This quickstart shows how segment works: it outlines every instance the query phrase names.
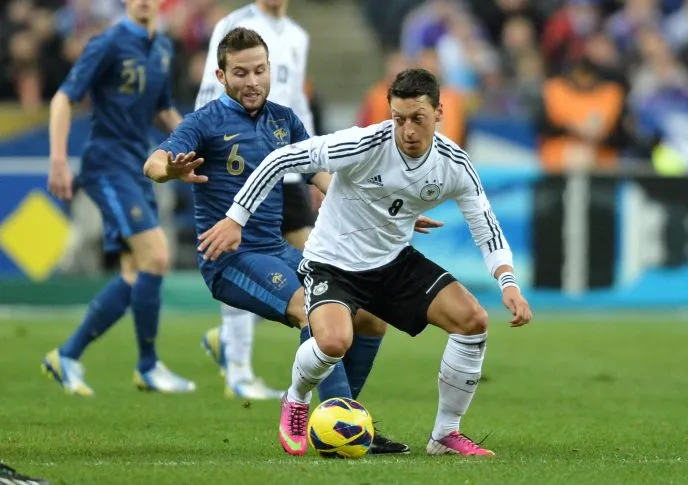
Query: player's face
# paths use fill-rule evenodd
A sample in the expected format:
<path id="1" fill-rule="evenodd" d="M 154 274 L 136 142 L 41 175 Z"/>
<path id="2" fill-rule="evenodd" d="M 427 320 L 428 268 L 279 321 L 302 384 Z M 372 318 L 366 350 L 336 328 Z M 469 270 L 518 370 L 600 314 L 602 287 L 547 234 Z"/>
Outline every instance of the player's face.
<path id="1" fill-rule="evenodd" d="M 252 115 L 260 110 L 265 103 L 270 90 L 270 68 L 266 51 L 264 47 L 258 46 L 241 51 L 227 54 L 227 61 L 225 71 L 216 70 L 218 80 L 223 84 L 228 95 L 239 103 Z"/>
<path id="2" fill-rule="evenodd" d="M 127 15 L 134 20 L 138 22 L 147 24 L 148 23 L 155 19 L 158 13 L 160 6 L 162 0 L 124 0 L 126 8 Z"/>
<path id="3" fill-rule="evenodd" d="M 416 98 L 408 98 L 404 99 L 393 97 L 390 102 L 392 115 L 395 125 L 395 139 L 398 147 L 407 155 L 414 158 L 420 157 L 426 153 L 433 141 L 436 125 L 442 118 L 442 108 L 441 103 L 437 108 L 433 108 L 427 96 L 421 96 Z"/>

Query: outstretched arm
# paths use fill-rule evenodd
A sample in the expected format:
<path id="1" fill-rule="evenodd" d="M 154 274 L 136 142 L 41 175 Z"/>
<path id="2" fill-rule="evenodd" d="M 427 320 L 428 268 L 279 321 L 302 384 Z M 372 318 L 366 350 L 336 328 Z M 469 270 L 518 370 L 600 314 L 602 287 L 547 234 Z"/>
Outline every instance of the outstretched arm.
<path id="1" fill-rule="evenodd" d="M 174 153 L 158 149 L 150 156 L 144 165 L 144 175 L 157 183 L 163 183 L 174 179 L 178 179 L 190 183 L 203 183 L 208 181 L 207 176 L 195 174 L 195 169 L 203 163 L 203 158 L 196 158 L 196 152 L 172 154 Z"/>
<path id="2" fill-rule="evenodd" d="M 201 148 L 202 138 L 201 119 L 194 113 L 186 117 L 174 130 L 168 139 L 162 143 L 145 162 L 143 169 L 145 176 L 158 183 L 163 183 L 173 179 L 177 179 L 191 183 L 203 183 L 207 181 L 207 177 L 203 175 L 197 175 L 194 170 L 204 162 L 203 158 L 196 158 L 197 151 Z"/>
<path id="3" fill-rule="evenodd" d="M 314 137 L 282 148 L 271 153 L 251 175 L 235 197 L 233 204 L 225 214 L 243 227 L 275 185 L 287 173 L 308 173 L 327 172 L 332 173 L 358 164 L 366 160 L 369 154 L 369 149 L 374 145 L 374 141 L 386 135 L 383 133 L 377 134 L 373 131 L 354 127 L 327 135 Z M 325 177 L 320 177 L 321 182 L 326 182 Z"/>
<path id="4" fill-rule="evenodd" d="M 489 271 L 498 281 L 502 293 L 504 305 L 511 311 L 513 317 L 510 323 L 513 328 L 527 324 L 532 318 L 532 312 L 527 301 L 521 294 L 513 269 L 513 256 L 506 238 L 485 194 L 479 179 L 469 161 L 465 166 L 464 187 L 457 199 L 457 203 L 468 225 L 475 243 L 480 248 Z"/>
<path id="5" fill-rule="evenodd" d="M 253 172 L 235 198 L 233 204 L 226 213 L 227 217 L 199 237 L 200 243 L 198 250 L 204 253 L 204 259 L 216 260 L 223 252 L 236 250 L 241 242 L 241 232 L 242 228 L 276 184 L 287 173 L 300 173 L 333 172 L 352 167 L 366 160 L 369 154 L 369 150 L 380 144 L 381 140 L 391 138 L 391 126 L 379 131 L 354 127 L 328 135 L 308 139 L 279 149 L 271 153 Z M 321 176 L 316 183 L 322 183 L 325 190 L 326 177 Z"/>

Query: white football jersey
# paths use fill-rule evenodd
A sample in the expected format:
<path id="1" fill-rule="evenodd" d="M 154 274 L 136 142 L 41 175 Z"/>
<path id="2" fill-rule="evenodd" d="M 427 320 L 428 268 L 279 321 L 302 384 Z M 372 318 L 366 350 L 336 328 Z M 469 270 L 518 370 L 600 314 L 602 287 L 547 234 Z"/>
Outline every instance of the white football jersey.
<path id="1" fill-rule="evenodd" d="M 309 37 L 306 31 L 289 17 L 275 18 L 259 10 L 255 4 L 250 4 L 233 12 L 222 19 L 215 26 L 212 34 L 200 89 L 196 99 L 195 108 L 197 110 L 218 97 L 223 93 L 223 87 L 216 78 L 215 72 L 218 67 L 217 58 L 217 49 L 221 41 L 232 28 L 243 27 L 256 31 L 264 40 L 268 46 L 271 69 L 271 87 L 268 100 L 291 108 L 302 122 L 309 134 L 314 135 L 313 119 L 305 89 L 307 60 L 309 45 Z"/>
<path id="2" fill-rule="evenodd" d="M 347 271 L 362 271 L 377 268 L 391 262 L 411 241 L 417 216 L 450 199 L 456 201 L 468 224 L 475 243 L 481 250 L 491 275 L 502 264 L 514 265 L 511 250 L 487 199 L 479 178 L 465 151 L 443 135 L 436 133 L 431 149 L 422 160 L 410 160 L 402 155 L 395 142 L 393 120 L 363 128 L 354 127 L 287 146 L 272 152 L 251 175 L 226 214 L 243 226 L 282 175 L 288 172 L 302 173 L 328 171 L 334 175 L 313 230 L 307 242 L 303 257 L 313 261 L 329 264 Z"/>

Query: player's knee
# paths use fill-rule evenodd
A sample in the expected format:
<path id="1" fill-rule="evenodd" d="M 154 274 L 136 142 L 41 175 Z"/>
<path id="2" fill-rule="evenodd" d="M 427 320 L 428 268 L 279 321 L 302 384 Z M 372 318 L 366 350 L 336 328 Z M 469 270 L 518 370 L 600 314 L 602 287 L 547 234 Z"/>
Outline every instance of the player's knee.
<path id="1" fill-rule="evenodd" d="M 165 275 L 169 269 L 170 263 L 170 259 L 169 254 L 165 251 L 161 251 L 147 255 L 139 264 L 140 270 L 146 272 L 158 275 Z"/>
<path id="2" fill-rule="evenodd" d="M 121 271 L 121 276 L 122 278 L 128 285 L 133 286 L 136 281 L 137 276 L 137 272 L 134 270 L 128 269 L 124 269 L 124 267 Z"/>
<path id="3" fill-rule="evenodd" d="M 319 337 L 316 334 L 316 341 L 321 351 L 327 355 L 333 357 L 342 357 L 349 349 L 352 343 L 352 337 L 351 333 L 339 332 L 328 332 L 328 333 Z"/>
<path id="4" fill-rule="evenodd" d="M 447 320 L 444 325 L 440 325 L 449 333 L 453 333 L 465 335 L 475 335 L 483 333 L 487 331 L 488 321 L 488 315 L 485 309 L 475 302 L 468 308 L 464 308 L 462 312 L 451 313 L 447 315 Z"/>
<path id="5" fill-rule="evenodd" d="M 321 351 L 327 355 L 333 357 L 342 357 L 351 346 L 353 338 L 353 327 L 350 313 L 347 308 L 337 305 L 324 305 L 314 310 L 310 315 L 310 322 L 311 330 Z"/>
<path id="6" fill-rule="evenodd" d="M 461 333 L 468 335 L 475 335 L 487 332 L 488 322 L 488 313 L 482 306 L 475 304 L 470 309 L 462 325 L 463 332 Z"/>

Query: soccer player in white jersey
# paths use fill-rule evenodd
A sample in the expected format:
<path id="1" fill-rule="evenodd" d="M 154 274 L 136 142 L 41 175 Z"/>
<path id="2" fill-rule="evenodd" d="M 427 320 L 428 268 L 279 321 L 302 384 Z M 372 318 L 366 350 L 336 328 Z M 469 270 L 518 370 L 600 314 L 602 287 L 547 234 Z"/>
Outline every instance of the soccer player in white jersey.
<path id="1" fill-rule="evenodd" d="M 365 128 L 351 128 L 284 147 L 271 153 L 253 173 L 236 197 L 225 218 L 200 237 L 202 250 L 209 259 L 238 247 L 243 226 L 281 176 L 288 172 L 334 172 L 314 230 L 307 242 L 299 272 L 305 287 L 305 302 L 313 337 L 299 346 L 293 367 L 292 383 L 282 401 L 280 439 L 292 444 L 290 453 L 298 455 L 307 452 L 306 420 L 313 387 L 328 375 L 352 343 L 352 317 L 362 307 L 414 337 L 430 323 L 449 333 L 438 376 L 439 402 L 436 418 L 426 449 L 427 454 L 494 455 L 460 432 L 460 419 L 466 413 L 480 379 L 487 338 L 487 313 L 474 298 L 453 276 L 410 246 L 416 216 L 450 199 L 456 201 L 485 260 L 488 270 L 500 283 L 504 304 L 512 312 L 511 327 L 521 327 L 533 318 L 529 305 L 521 294 L 513 270 L 512 253 L 467 154 L 460 147 L 434 130 L 443 116 L 437 79 L 424 69 L 410 69 L 399 74 L 388 91 L 392 120 Z M 301 430 L 285 425 L 296 421 L 303 423 Z M 284 428 L 293 430 L 288 436 L 284 436 Z"/>
<path id="2" fill-rule="evenodd" d="M 217 59 L 217 47 L 226 34 L 235 27 L 245 27 L 258 32 L 268 45 L 271 62 L 271 85 L 269 100 L 291 108 L 302 122 L 310 135 L 314 134 L 313 119 L 305 89 L 309 37 L 306 31 L 286 15 L 288 0 L 257 0 L 251 4 L 234 11 L 219 21 L 214 28 L 210 43 L 202 81 L 195 105 L 196 111 L 223 94 L 223 87 L 216 79 Z M 255 399 L 280 398 L 284 393 L 270 388 L 254 376 L 251 361 L 256 316 L 248 312 L 222 304 L 221 309 L 223 323 L 221 327 L 211 329 L 204 335 L 203 346 L 220 366 L 227 379 L 226 393 L 244 398 Z M 288 243 L 302 250 L 314 223 L 314 215 L 306 186 L 299 174 L 288 174 L 284 180 L 283 198 L 284 204 L 282 230 Z M 379 341 L 366 343 L 379 345 Z"/>

